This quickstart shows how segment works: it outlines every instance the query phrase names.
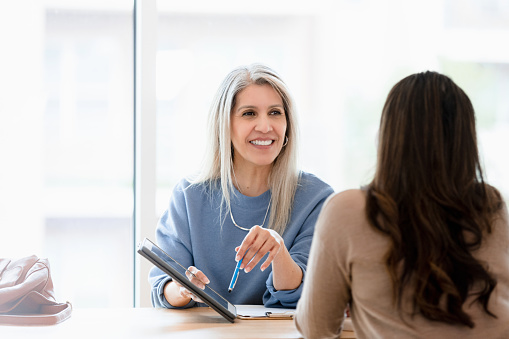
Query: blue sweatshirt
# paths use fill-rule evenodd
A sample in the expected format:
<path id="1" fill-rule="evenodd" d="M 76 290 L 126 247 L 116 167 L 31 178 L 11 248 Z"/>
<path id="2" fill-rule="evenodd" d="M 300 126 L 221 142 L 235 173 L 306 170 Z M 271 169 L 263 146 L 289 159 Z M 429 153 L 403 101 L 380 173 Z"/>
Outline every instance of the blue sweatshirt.
<path id="1" fill-rule="evenodd" d="M 241 244 L 248 232 L 234 226 L 229 216 L 220 218 L 221 189 L 210 192 L 207 185 L 192 185 L 184 178 L 175 188 L 168 208 L 159 220 L 156 230 L 156 244 L 185 267 L 194 266 L 201 270 L 210 280 L 209 286 L 233 304 L 263 304 L 267 307 L 278 307 L 295 308 L 300 297 L 302 289 L 302 283 L 297 289 L 280 291 L 274 289 L 272 275 L 272 265 L 262 272 L 259 268 L 266 258 L 266 255 L 250 273 L 240 272 L 236 285 L 232 293 L 227 292 L 236 265 L 235 258 L 235 248 Z M 289 223 L 283 235 L 284 243 L 293 259 L 302 269 L 304 278 L 316 220 L 327 197 L 333 193 L 333 189 L 314 175 L 302 172 L 298 187 L 295 195 L 293 208 Z M 237 225 L 248 228 L 262 223 L 270 200 L 270 190 L 256 197 L 246 196 L 235 190 L 231 197 L 231 209 Z M 156 267 L 152 267 L 149 276 L 149 281 L 152 287 L 151 295 L 153 305 L 157 307 L 173 308 L 164 297 L 163 291 L 165 284 L 172 279 Z M 185 308 L 195 306 L 207 306 L 192 300 Z"/>

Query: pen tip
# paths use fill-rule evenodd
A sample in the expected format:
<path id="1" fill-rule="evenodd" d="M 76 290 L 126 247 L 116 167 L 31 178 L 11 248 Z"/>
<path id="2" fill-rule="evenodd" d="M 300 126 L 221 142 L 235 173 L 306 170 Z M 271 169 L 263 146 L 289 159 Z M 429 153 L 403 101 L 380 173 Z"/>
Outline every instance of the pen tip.
<path id="1" fill-rule="evenodd" d="M 231 293 L 232 289 L 230 288 L 229 287 L 228 292 Z"/>

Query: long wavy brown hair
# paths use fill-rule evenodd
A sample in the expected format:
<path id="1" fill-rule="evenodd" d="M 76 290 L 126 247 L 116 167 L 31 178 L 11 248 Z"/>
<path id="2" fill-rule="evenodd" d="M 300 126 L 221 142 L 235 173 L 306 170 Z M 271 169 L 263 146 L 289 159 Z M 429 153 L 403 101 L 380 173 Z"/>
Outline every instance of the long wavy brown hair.
<path id="1" fill-rule="evenodd" d="M 384 106 L 380 123 L 377 167 L 374 179 L 367 187 L 367 215 L 372 226 L 388 235 L 392 241 L 386 256 L 386 265 L 393 284 L 393 301 L 401 312 L 403 290 L 408 288 L 412 297 L 413 311 L 431 320 L 474 327 L 473 319 L 461 308 L 468 296 L 475 295 L 474 302 L 479 302 L 487 314 L 496 317 L 488 308 L 488 302 L 497 282 L 487 269 L 486 264 L 475 259 L 471 253 L 480 247 L 486 234 L 491 232 L 494 219 L 502 206 L 502 199 L 498 191 L 484 182 L 477 145 L 474 109 L 467 95 L 448 77 L 438 73 L 429 71 L 408 76 L 396 84 L 390 92 Z"/>

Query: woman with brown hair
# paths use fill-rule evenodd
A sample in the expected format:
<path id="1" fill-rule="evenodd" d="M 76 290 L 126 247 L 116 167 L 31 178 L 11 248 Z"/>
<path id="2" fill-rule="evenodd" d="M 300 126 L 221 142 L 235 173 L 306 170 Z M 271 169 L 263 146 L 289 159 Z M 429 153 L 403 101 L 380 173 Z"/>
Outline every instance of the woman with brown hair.
<path id="1" fill-rule="evenodd" d="M 462 337 L 509 338 L 509 229 L 507 208 L 499 192 L 484 181 L 477 146 L 474 110 L 468 96 L 449 78 L 435 72 L 425 72 L 408 76 L 395 85 L 388 95 L 381 117 L 377 166 L 373 181 L 361 190 L 350 190 L 331 196 L 324 206 L 317 222 L 308 265 L 308 273 L 295 318 L 297 328 L 306 338 L 340 337 L 345 309 L 349 306 L 357 338 Z"/>

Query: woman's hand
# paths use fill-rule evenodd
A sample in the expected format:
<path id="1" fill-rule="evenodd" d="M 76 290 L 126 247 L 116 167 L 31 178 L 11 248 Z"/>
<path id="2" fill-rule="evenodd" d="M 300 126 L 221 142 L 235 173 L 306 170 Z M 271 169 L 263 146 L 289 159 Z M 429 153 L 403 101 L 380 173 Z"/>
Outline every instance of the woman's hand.
<path id="1" fill-rule="evenodd" d="M 250 230 L 239 247 L 236 248 L 237 253 L 236 258 L 236 262 L 243 258 L 244 258 L 242 263 L 239 269 L 243 269 L 246 273 L 250 272 L 260 261 L 267 253 L 269 253 L 266 259 L 260 267 L 263 272 L 272 262 L 284 247 L 284 240 L 278 233 L 272 230 L 263 228 L 259 226 L 253 226 Z"/>
<path id="2" fill-rule="evenodd" d="M 301 284 L 303 275 L 302 270 L 295 262 L 286 248 L 283 239 L 278 233 L 273 230 L 263 228 L 259 226 L 253 226 L 244 239 L 241 245 L 235 249 L 237 251 L 236 260 L 243 259 L 240 269 L 244 269 L 246 273 L 250 272 L 268 252 L 267 258 L 259 268 L 263 271 L 272 264 L 273 280 L 273 285 L 276 290 L 290 290 L 298 288 Z"/>
<path id="3" fill-rule="evenodd" d="M 175 307 L 179 307 L 188 304 L 191 299 L 197 302 L 204 303 L 201 299 L 179 283 L 174 280 L 167 284 L 167 288 L 165 288 L 165 296 L 168 302 Z M 190 266 L 186 272 L 186 277 L 195 285 L 201 289 L 205 288 L 206 284 L 210 283 L 210 281 L 203 272 L 199 270 L 194 266 Z"/>
<path id="4" fill-rule="evenodd" d="M 204 273 L 193 266 L 190 266 L 186 272 L 186 276 L 192 283 L 204 291 L 206 284 L 211 283 L 207 277 Z M 190 298 L 197 302 L 204 303 L 201 299 L 176 281 L 175 282 L 180 288 L 179 292 L 180 292 L 181 297 L 186 298 Z"/>

